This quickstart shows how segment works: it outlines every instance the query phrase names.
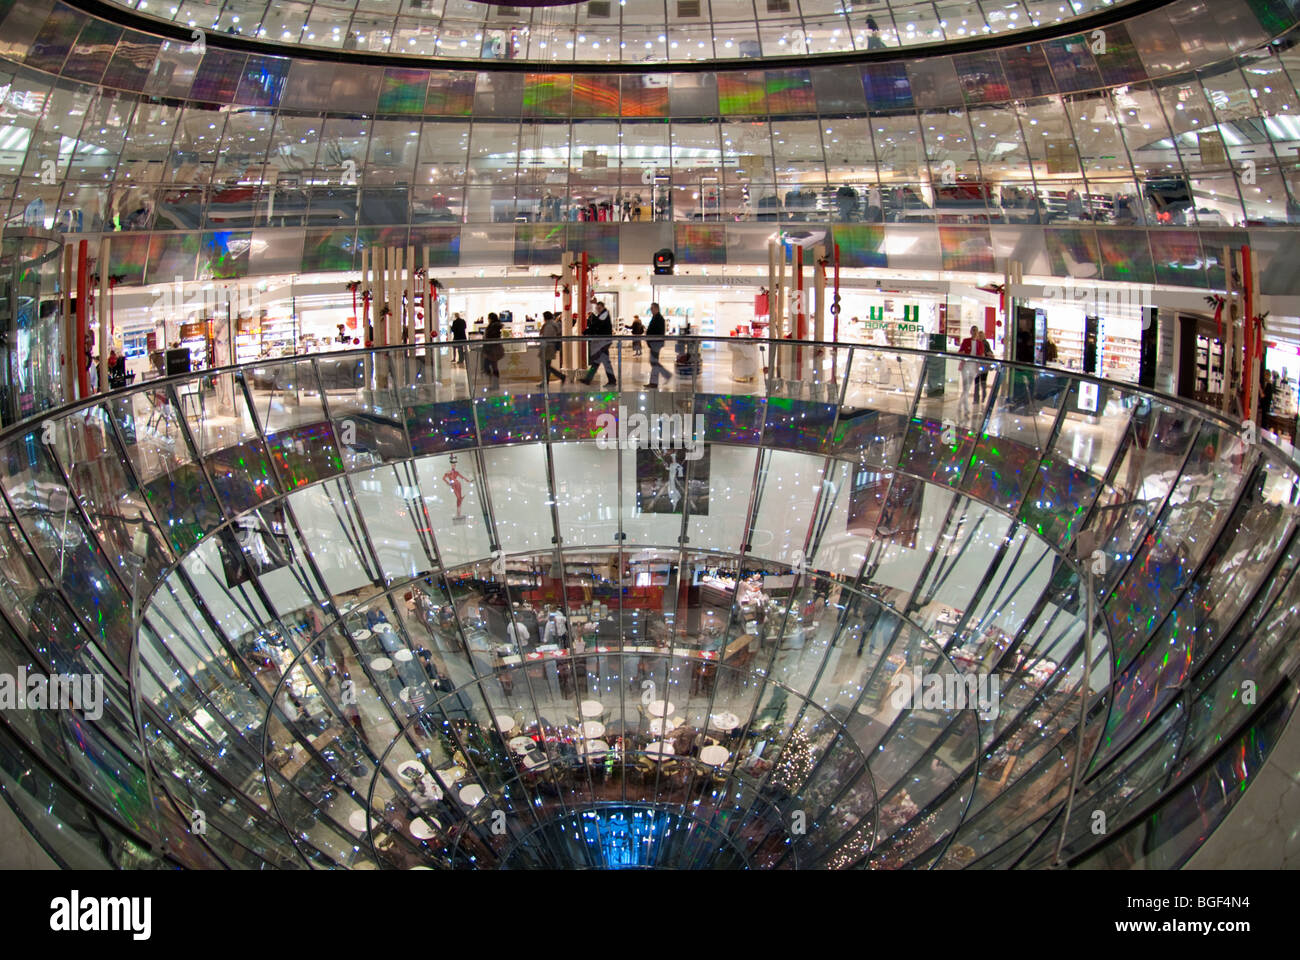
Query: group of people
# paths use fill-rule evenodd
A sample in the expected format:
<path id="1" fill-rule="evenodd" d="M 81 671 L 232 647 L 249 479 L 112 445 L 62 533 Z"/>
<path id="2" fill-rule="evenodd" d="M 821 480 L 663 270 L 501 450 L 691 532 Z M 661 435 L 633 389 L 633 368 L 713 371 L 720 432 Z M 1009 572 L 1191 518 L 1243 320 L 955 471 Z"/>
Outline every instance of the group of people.
<path id="1" fill-rule="evenodd" d="M 658 361 L 666 332 L 666 322 L 657 302 L 650 305 L 650 322 L 642 327 L 639 315 L 635 319 L 630 332 L 638 339 L 633 342 L 633 356 L 641 355 L 641 336 L 649 355 L 650 379 L 644 388 L 657 390 L 660 377 L 666 382 L 672 379 L 672 374 Z M 609 354 L 613 339 L 594 339 L 588 343 L 590 365 L 585 376 L 578 381 L 586 385 L 591 385 L 598 368 L 603 366 L 607 378 L 606 385 L 616 385 L 617 381 Z M 613 327 L 609 312 L 603 301 L 597 301 L 593 313 L 589 315 L 583 332 L 586 336 L 599 338 L 612 337 Z"/>
<path id="2" fill-rule="evenodd" d="M 613 344 L 614 324 L 605 302 L 598 300 L 585 322 L 582 333 L 592 339 L 588 341 L 589 366 L 584 376 L 576 378 L 585 385 L 591 385 L 598 370 L 604 368 L 607 386 L 617 386 L 617 379 L 609 352 Z M 650 370 L 646 389 L 657 389 L 661 380 L 666 384 L 673 376 L 659 360 L 666 338 L 666 323 L 658 303 L 651 303 L 649 324 L 643 324 L 638 314 L 631 326 L 633 356 L 641 356 L 643 343 L 649 356 Z M 566 383 L 568 378 L 555 364 L 564 332 L 560 314 L 548 310 L 543 312 L 538 336 L 543 340 L 540 351 L 543 380 L 538 386 L 543 387 L 554 379 Z M 488 313 L 482 339 L 487 342 L 480 351 L 480 372 L 495 385 L 500 382 L 499 362 L 504 355 L 504 346 L 499 342 L 503 337 L 503 324 L 498 313 Z M 468 326 L 462 315 L 456 312 L 450 325 L 455 364 L 466 363 L 466 344 L 468 340 Z"/>

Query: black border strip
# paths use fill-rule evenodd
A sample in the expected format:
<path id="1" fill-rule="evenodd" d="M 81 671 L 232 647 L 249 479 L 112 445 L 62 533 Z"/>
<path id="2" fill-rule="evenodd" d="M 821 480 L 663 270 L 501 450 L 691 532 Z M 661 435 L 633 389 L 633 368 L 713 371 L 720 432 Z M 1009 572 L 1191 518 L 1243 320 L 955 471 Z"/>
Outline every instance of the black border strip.
<path id="1" fill-rule="evenodd" d="M 907 47 L 891 47 L 879 50 L 772 57 L 718 59 L 702 61 L 662 62 L 625 62 L 457 59 L 334 49 L 259 40 L 203 29 L 207 47 L 298 60 L 354 63 L 362 65 L 430 69 L 450 72 L 632 75 L 643 74 L 689 74 L 893 62 L 906 62 L 1024 46 L 1086 33 L 1120 23 L 1173 4 L 1176 0 L 1134 0 L 1064 23 Z M 103 0 L 58 0 L 71 8 L 129 29 L 169 39 L 191 42 L 195 31 L 184 24 L 158 18 Z"/>

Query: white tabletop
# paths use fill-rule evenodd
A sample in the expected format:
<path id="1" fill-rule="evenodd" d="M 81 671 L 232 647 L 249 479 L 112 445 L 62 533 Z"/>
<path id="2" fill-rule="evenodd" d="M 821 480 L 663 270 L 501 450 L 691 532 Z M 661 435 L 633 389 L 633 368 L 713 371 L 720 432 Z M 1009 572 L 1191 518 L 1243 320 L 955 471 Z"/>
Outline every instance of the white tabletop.
<path id="1" fill-rule="evenodd" d="M 540 750 L 535 750 L 521 755 L 524 768 L 531 771 L 546 768 L 551 763 L 550 759 L 546 753 Z"/>
<path id="2" fill-rule="evenodd" d="M 673 744 L 667 741 L 653 743 L 646 747 L 645 752 L 650 759 L 656 761 L 667 759 L 675 754 L 675 750 Z"/>
<path id="3" fill-rule="evenodd" d="M 508 741 L 509 747 L 518 754 L 522 755 L 536 749 L 536 744 L 530 737 L 524 736 L 517 736 Z"/>
<path id="4" fill-rule="evenodd" d="M 425 769 L 422 764 L 415 760 L 407 760 L 397 767 L 397 773 L 411 780 L 418 779 Z"/>
<path id="5" fill-rule="evenodd" d="M 370 630 L 363 628 L 356 631 L 353 635 L 354 639 L 361 641 L 367 640 L 371 638 L 372 634 Z"/>
<path id="6" fill-rule="evenodd" d="M 701 761 L 710 766 L 720 766 L 726 763 L 730 757 L 730 754 L 726 747 L 715 744 L 704 747 L 700 752 L 700 757 Z"/>
<path id="7" fill-rule="evenodd" d="M 466 771 L 462 768 L 457 766 L 442 770 L 437 771 L 436 775 L 441 782 L 446 786 L 450 788 L 454 784 L 465 777 Z"/>
<path id="8" fill-rule="evenodd" d="M 592 739 L 579 742 L 576 746 L 577 753 L 580 755 L 586 755 L 594 757 L 601 756 L 609 752 L 609 746 L 604 740 L 598 739 Z"/>
<path id="9" fill-rule="evenodd" d="M 485 793 L 482 787 L 477 784 L 469 784 L 460 790 L 459 796 L 462 803 L 468 806 L 472 806 L 476 805 L 484 799 Z"/>
<path id="10" fill-rule="evenodd" d="M 711 716 L 711 724 L 716 729 L 729 731 L 741 725 L 741 720 L 736 714 L 729 712 L 718 712 Z"/>
<path id="11" fill-rule="evenodd" d="M 591 720 L 586 720 L 581 723 L 580 728 L 581 735 L 586 739 L 597 739 L 603 737 L 605 733 L 605 725 L 599 721 Z"/>
<path id="12" fill-rule="evenodd" d="M 496 726 L 500 733 L 504 734 L 508 733 L 515 728 L 516 722 L 514 718 L 509 716 L 498 716 L 495 718 Z"/>
<path id="13" fill-rule="evenodd" d="M 662 736 L 678 726 L 678 719 L 670 716 L 666 718 L 656 717 L 650 720 L 649 725 L 649 729 L 653 734 Z"/>
<path id="14" fill-rule="evenodd" d="M 413 659 L 413 653 L 408 649 L 403 648 L 398 650 L 393 653 L 393 659 L 394 659 L 400 662 L 407 662 Z"/>
<path id="15" fill-rule="evenodd" d="M 661 699 L 657 699 L 650 702 L 647 709 L 650 714 L 655 717 L 669 716 L 675 712 L 675 704 Z"/>
<path id="16" fill-rule="evenodd" d="M 443 799 L 443 791 L 437 784 L 430 779 L 426 778 L 418 781 L 416 787 L 412 793 L 413 798 L 418 800 L 437 801 Z"/>
<path id="17" fill-rule="evenodd" d="M 411 821 L 410 828 L 411 834 L 418 839 L 426 840 L 435 836 L 435 831 L 440 825 L 436 819 L 429 821 L 423 818 L 417 818 Z"/>
<path id="18" fill-rule="evenodd" d="M 391 669 L 393 665 L 392 660 L 386 657 L 377 657 L 370 662 L 371 669 L 375 671 L 385 671 Z"/>
<path id="19" fill-rule="evenodd" d="M 349 815 L 348 821 L 351 828 L 359 832 L 364 832 L 368 827 L 368 818 L 365 810 L 356 810 Z"/>
<path id="20" fill-rule="evenodd" d="M 597 700 L 583 700 L 580 705 L 580 710 L 582 718 L 597 718 L 604 714 L 605 709 L 602 703 Z"/>

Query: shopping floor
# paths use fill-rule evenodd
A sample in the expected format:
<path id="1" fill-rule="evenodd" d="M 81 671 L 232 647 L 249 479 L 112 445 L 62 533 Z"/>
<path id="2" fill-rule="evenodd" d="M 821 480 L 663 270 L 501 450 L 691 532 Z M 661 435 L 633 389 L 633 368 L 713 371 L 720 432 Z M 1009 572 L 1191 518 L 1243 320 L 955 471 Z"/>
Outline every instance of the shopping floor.
<path id="1" fill-rule="evenodd" d="M 872 4 L 872 12 L 803 0 L 564 4 L 153 2 L 0 0 L 0 794 L 25 835 L 59 868 L 238 870 L 835 869 L 1178 869 L 1233 836 L 1280 755 L 1300 692 L 1300 464 L 1291 445 L 1300 361 L 1300 6 L 1281 0 Z M 1231 407 L 1247 351 L 1277 388 L 1271 420 Z M 630 335 L 657 299 L 668 314 L 664 334 Z M 584 338 L 583 321 L 606 300 L 614 332 Z M 543 310 L 563 313 L 559 342 L 538 340 Z M 506 313 L 502 340 L 483 339 L 492 312 Z M 1283 850 L 1285 823 L 1258 833 Z M 609 362 L 579 379 L 607 340 Z M 552 345 L 563 380 L 543 372 Z M 470 339 L 448 342 L 458 313 Z"/>

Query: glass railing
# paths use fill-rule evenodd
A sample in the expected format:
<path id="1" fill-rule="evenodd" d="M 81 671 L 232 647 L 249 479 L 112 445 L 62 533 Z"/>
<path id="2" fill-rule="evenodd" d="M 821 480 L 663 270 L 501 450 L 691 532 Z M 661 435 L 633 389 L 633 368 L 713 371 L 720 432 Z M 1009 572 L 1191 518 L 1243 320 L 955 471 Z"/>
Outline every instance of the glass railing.
<path id="1" fill-rule="evenodd" d="M 611 805 L 690 807 L 703 848 L 675 848 L 663 862 L 696 863 L 715 855 L 756 867 L 992 867 L 1051 864 L 1062 835 L 1067 863 L 1121 863 L 1142 817 L 1189 798 L 1243 736 L 1262 757 L 1291 705 L 1282 695 L 1294 670 L 1297 468 L 1288 452 L 1194 404 L 1064 370 L 882 346 L 672 336 L 433 343 L 277 359 L 144 382 L 34 418 L 1 435 L 3 669 L 15 675 L 83 675 L 103 688 L 65 710 L 4 711 L 6 754 L 46 778 L 18 785 L 45 811 L 29 825 L 44 839 L 53 816 L 79 836 L 88 817 L 136 848 L 191 866 L 459 867 L 578 862 L 574 849 L 520 852 Z M 1181 864 L 1208 833 L 1174 829 L 1159 836 L 1159 865 Z M 1106 840 L 1061 815 L 1070 791 L 1111 818 Z M 1200 811 L 1211 827 L 1229 811 L 1239 790 L 1222 793 Z M 1076 560 L 1075 541 L 1094 534 L 1099 554 Z M 1080 738 L 1087 766 L 1073 779 Z"/>

